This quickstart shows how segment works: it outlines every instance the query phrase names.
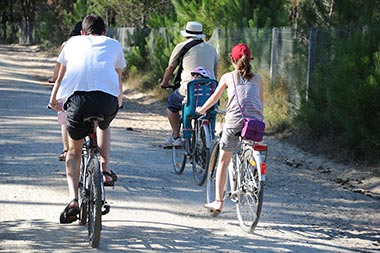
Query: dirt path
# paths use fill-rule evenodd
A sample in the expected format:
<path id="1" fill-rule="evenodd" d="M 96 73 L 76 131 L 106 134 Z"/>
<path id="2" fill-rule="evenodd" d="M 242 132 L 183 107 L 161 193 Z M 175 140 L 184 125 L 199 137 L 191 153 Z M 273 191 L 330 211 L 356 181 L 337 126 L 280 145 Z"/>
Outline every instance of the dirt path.
<path id="1" fill-rule="evenodd" d="M 127 92 L 124 108 L 112 125 L 112 169 L 118 173 L 120 179 L 115 188 L 107 191 L 111 211 L 103 220 L 103 228 L 99 252 L 378 252 L 380 248 L 380 220 L 379 179 L 367 174 L 352 173 L 348 175 L 345 171 L 351 168 L 302 152 L 298 148 L 272 137 L 266 137 L 265 141 L 270 147 L 263 213 L 255 233 L 251 235 L 243 233 L 238 226 L 234 207 L 231 202 L 227 202 L 223 213 L 217 218 L 211 217 L 203 207 L 205 199 L 205 188 L 194 185 L 189 168 L 180 176 L 174 174 L 171 165 L 170 150 L 161 149 L 160 145 L 169 133 L 167 121 L 163 114 L 164 105 L 140 93 Z M 54 64 L 55 57 L 48 57 L 32 47 L 10 46 L 0 45 L 0 252 L 92 252 L 86 241 L 86 228 L 75 223 L 68 225 L 60 225 L 58 217 L 68 200 L 64 164 L 57 159 L 61 149 L 60 134 L 55 113 L 46 109 L 51 87 L 46 84 Z"/>

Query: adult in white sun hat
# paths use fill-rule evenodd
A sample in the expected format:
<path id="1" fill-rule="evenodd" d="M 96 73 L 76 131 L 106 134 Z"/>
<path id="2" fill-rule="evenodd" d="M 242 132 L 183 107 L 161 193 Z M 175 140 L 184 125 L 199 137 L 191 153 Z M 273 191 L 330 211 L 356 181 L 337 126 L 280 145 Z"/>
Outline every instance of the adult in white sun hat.
<path id="1" fill-rule="evenodd" d="M 203 28 L 201 23 L 193 21 L 189 21 L 186 26 L 186 29 L 180 31 L 181 34 L 186 40 L 177 44 L 171 54 L 170 59 L 160 86 L 164 88 L 169 86 L 169 82 L 175 70 L 181 63 L 180 54 L 182 48 L 187 44 L 196 41 L 201 42 L 201 43 L 193 45 L 184 55 L 182 59 L 182 67 L 180 87 L 172 92 L 168 97 L 167 108 L 167 113 L 169 122 L 172 129 L 172 135 L 166 140 L 165 147 L 181 145 L 180 138 L 180 119 L 179 112 L 182 108 L 182 102 L 186 95 L 187 83 L 192 80 L 191 71 L 197 67 L 202 66 L 210 71 L 210 79 L 216 79 L 216 74 L 218 62 L 218 55 L 216 49 L 210 44 L 202 40 L 205 36 L 203 32 Z"/>
<path id="2" fill-rule="evenodd" d="M 203 34 L 203 29 L 202 24 L 198 23 L 199 22 L 189 21 L 186 26 L 186 30 L 181 30 L 180 32 L 183 37 L 194 37 L 202 39 L 206 36 Z"/>

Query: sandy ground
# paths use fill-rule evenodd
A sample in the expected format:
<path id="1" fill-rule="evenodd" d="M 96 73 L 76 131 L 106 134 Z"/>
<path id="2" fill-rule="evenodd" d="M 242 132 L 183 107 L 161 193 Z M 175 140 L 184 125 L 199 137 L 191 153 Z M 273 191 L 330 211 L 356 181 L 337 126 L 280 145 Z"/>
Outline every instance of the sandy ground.
<path id="1" fill-rule="evenodd" d="M 107 198 L 111 205 L 111 212 L 103 218 L 103 228 L 99 250 L 90 249 L 86 240 L 87 230 L 76 223 L 65 225 L 59 224 L 59 214 L 68 202 L 64 163 L 57 160 L 62 147 L 55 113 L 46 109 L 51 87 L 46 82 L 53 68 L 55 57 L 39 52 L 37 47 L 10 46 L 0 45 L 0 246 L 0 252 L 196 252 L 380 252 L 380 180 L 369 172 L 354 171 L 352 166 L 340 164 L 302 151 L 297 147 L 271 136 L 266 136 L 264 142 L 269 145 L 267 178 L 265 189 L 262 216 L 254 234 L 247 234 L 240 230 L 233 203 L 227 201 L 223 213 L 215 219 L 202 207 L 205 201 L 205 188 L 194 184 L 189 165 L 182 176 L 174 174 L 171 164 L 171 151 L 162 148 L 161 144 L 169 133 L 167 120 L 164 115 L 164 105 L 151 97 L 127 90 L 123 109 L 112 124 L 112 169 L 120 175 L 117 185 L 107 190 Z"/>

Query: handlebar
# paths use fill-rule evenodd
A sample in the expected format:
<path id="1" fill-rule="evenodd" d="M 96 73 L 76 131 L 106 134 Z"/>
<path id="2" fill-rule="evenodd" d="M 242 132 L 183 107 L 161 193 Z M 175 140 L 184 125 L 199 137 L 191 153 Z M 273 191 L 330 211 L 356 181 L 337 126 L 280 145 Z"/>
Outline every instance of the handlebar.
<path id="1" fill-rule="evenodd" d="M 170 86 L 162 87 L 161 88 L 163 89 L 170 90 L 174 90 L 177 88 L 173 85 L 168 85 Z"/>

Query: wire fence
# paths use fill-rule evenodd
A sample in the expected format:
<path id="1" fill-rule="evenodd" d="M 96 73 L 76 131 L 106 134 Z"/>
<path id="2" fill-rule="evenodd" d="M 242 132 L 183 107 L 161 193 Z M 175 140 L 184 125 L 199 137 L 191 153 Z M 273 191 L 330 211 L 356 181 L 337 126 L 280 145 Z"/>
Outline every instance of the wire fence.
<path id="1" fill-rule="evenodd" d="M 252 62 L 253 68 L 261 73 L 267 74 L 270 78 L 271 87 L 280 83 L 284 84 L 288 92 L 289 102 L 298 107 L 302 99 L 307 99 L 309 89 L 312 84 L 312 73 L 318 64 L 325 64 L 333 53 L 333 36 L 337 31 L 333 29 L 329 30 L 317 28 L 310 29 L 309 33 L 300 36 L 295 29 L 288 27 L 270 28 L 215 29 L 208 42 L 215 46 L 221 58 L 227 63 L 229 63 L 229 53 L 233 45 L 242 42 L 248 44 L 252 51 L 254 58 Z M 108 28 L 107 35 L 120 41 L 125 51 L 129 51 L 131 47 L 145 42 L 148 36 L 149 43 L 147 51 L 150 54 L 157 52 L 162 52 L 163 48 L 156 48 L 168 45 L 167 41 L 171 41 L 174 33 L 179 32 L 164 28 L 148 30 L 144 30 L 136 28 Z M 7 42 L 7 36 L 17 34 L 19 43 L 24 43 L 35 44 L 39 42 L 38 31 L 41 27 L 34 23 L 34 28 L 29 32 L 27 36 L 21 31 L 26 28 L 21 27 L 17 28 L 13 23 L 8 30 L 8 35 L 3 31 L 7 31 L 0 28 L 0 42 Z M 165 43 L 155 43 L 155 37 L 167 42 Z M 317 53 L 323 56 L 317 61 L 316 57 Z M 163 56 L 162 55 L 149 57 L 152 59 Z"/>
<path id="2" fill-rule="evenodd" d="M 305 37 L 298 36 L 295 29 L 284 27 L 280 28 L 266 28 L 260 29 L 254 28 L 232 29 L 215 29 L 212 35 L 208 40 L 210 44 L 214 45 L 218 52 L 220 58 L 229 64 L 229 53 L 232 47 L 238 43 L 246 43 L 251 48 L 254 59 L 251 64 L 255 70 L 266 74 L 270 77 L 271 86 L 275 86 L 280 83 L 284 84 L 288 93 L 289 102 L 296 107 L 298 107 L 302 98 L 307 98 L 307 90 L 310 84 L 313 67 L 315 66 L 315 56 L 316 46 L 315 39 L 316 29 L 312 29 L 307 36 L 311 36 L 313 42 Z M 136 33 L 136 29 L 126 28 L 111 28 L 108 35 L 120 41 L 124 49 L 128 51 L 135 42 L 133 34 Z M 171 36 L 172 33 L 163 28 L 159 29 L 154 29 L 150 31 L 150 39 L 160 37 Z M 157 43 L 149 43 L 149 47 L 155 47 Z M 157 52 L 157 49 L 150 48 L 149 52 Z"/>

